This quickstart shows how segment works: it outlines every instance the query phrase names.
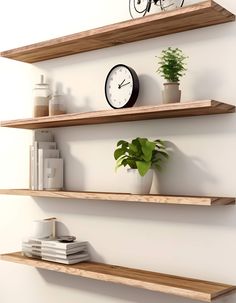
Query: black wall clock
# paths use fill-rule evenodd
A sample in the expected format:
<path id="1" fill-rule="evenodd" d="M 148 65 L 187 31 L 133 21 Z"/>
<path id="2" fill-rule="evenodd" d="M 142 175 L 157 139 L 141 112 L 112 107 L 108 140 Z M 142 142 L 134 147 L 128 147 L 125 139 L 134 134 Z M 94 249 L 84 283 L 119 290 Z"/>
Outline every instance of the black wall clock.
<path id="1" fill-rule="evenodd" d="M 105 85 L 105 93 L 107 101 L 111 107 L 116 109 L 121 108 L 132 107 L 135 103 L 137 99 L 139 91 L 139 81 L 138 77 L 136 73 L 132 68 L 127 66 L 123 64 L 118 64 L 113 67 L 108 74 L 106 78 Z"/>

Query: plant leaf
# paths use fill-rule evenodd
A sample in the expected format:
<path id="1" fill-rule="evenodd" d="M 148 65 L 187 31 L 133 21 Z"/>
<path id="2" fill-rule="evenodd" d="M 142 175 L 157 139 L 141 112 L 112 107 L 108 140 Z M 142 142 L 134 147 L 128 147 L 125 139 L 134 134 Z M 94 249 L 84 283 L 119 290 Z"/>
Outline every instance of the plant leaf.
<path id="1" fill-rule="evenodd" d="M 130 168 L 135 169 L 137 169 L 136 161 L 133 159 L 126 159 L 127 163 L 128 166 L 129 164 Z"/>
<path id="2" fill-rule="evenodd" d="M 114 153 L 114 157 L 116 160 L 121 157 L 121 156 L 125 154 L 126 150 L 125 148 L 120 148 L 116 149 Z"/>
<path id="3" fill-rule="evenodd" d="M 146 161 L 150 161 L 152 157 L 152 153 L 154 150 L 156 145 L 155 143 L 150 141 L 146 141 L 144 145 L 142 145 L 142 150 L 144 155 L 143 158 Z"/>
<path id="4" fill-rule="evenodd" d="M 124 140 L 120 140 L 119 142 L 118 140 L 117 147 L 121 145 L 123 146 L 121 147 L 127 147 L 128 146 L 128 142 Z"/>
<path id="5" fill-rule="evenodd" d="M 139 172 L 140 175 L 143 176 L 144 176 L 151 167 L 151 162 L 136 161 L 137 168 Z"/>

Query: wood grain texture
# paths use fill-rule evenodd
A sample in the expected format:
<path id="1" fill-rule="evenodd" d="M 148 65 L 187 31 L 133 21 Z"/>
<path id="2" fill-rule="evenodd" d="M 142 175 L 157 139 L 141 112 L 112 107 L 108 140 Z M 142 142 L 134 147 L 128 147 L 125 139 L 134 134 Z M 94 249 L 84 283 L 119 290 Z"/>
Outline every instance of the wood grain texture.
<path id="1" fill-rule="evenodd" d="M 23 264 L 39 268 L 93 279 L 109 282 L 127 285 L 135 287 L 142 288 L 149 290 L 188 298 L 205 302 L 211 302 L 212 300 L 230 292 L 235 291 L 236 287 L 231 285 L 200 280 L 153 272 L 105 264 L 92 262 L 85 262 L 73 265 L 66 265 L 24 257 L 19 251 L 15 253 L 5 254 L 1 254 L 1 259 L 7 261 Z"/>
<path id="2" fill-rule="evenodd" d="M 231 13 L 213 1 L 208 0 L 202 2 L 181 8 L 171 11 L 162 12 L 133 20 L 126 21 L 78 33 L 18 48 L 1 52 L 1 56 L 8 58 L 30 63 L 66 56 L 74 54 L 113 46 L 142 40 L 194 29 L 213 25 L 228 22 L 235 20 L 235 16 Z"/>
<path id="3" fill-rule="evenodd" d="M 7 127 L 29 129 L 35 129 L 55 127 L 60 127 L 84 125 L 109 123 L 155 119 L 172 118 L 192 116 L 211 115 L 229 113 L 235 112 L 235 106 L 217 101 L 211 100 L 203 100 L 201 101 L 193 101 L 159 105 L 155 106 L 144 106 L 120 109 L 116 109 L 81 113 L 74 113 L 55 116 L 51 116 L 35 118 L 21 119 L 6 121 L 1 121 L 0 126 L 3 127 Z"/>
<path id="4" fill-rule="evenodd" d="M 235 198 L 229 197 L 220 197 L 198 196 L 184 196 L 162 195 L 155 195 L 151 194 L 147 195 L 141 195 L 125 193 L 99 192 L 86 192 L 82 191 L 78 192 L 74 191 L 36 191 L 25 189 L 0 189 L 0 194 L 4 195 L 18 195 L 38 197 L 58 198 L 69 199 L 92 200 L 112 201 L 123 202 L 135 202 L 146 203 L 167 204 L 188 205 L 203 206 L 226 205 L 230 205 L 235 204 Z"/>

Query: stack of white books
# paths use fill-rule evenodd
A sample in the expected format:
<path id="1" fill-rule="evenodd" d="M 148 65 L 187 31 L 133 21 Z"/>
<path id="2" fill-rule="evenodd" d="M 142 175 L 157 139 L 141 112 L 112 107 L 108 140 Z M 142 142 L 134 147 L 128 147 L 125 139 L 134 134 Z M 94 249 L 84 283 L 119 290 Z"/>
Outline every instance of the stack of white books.
<path id="1" fill-rule="evenodd" d="M 63 188 L 63 159 L 60 158 L 60 153 L 53 138 L 53 134 L 47 130 L 36 130 L 34 134 L 34 138 L 33 143 L 30 147 L 30 189 L 35 190 L 59 190 Z"/>
<path id="2" fill-rule="evenodd" d="M 63 243 L 56 240 L 43 240 L 30 238 L 22 242 L 22 252 L 25 256 L 44 260 L 54 262 L 65 264 L 73 264 L 89 260 L 88 247 L 88 242 L 84 241 L 83 242 L 75 241 L 68 243 Z"/>

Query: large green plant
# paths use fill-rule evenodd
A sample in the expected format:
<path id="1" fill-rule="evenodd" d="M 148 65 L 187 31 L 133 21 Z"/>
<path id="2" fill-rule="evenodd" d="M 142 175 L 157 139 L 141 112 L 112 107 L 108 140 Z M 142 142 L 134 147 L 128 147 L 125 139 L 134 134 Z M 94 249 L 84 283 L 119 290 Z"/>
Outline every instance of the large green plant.
<path id="1" fill-rule="evenodd" d="M 116 169 L 122 166 L 126 167 L 127 166 L 133 169 L 138 169 L 140 175 L 143 176 L 147 173 L 150 168 L 155 168 L 159 170 L 161 169 L 161 164 L 163 160 L 168 158 L 168 153 L 165 146 L 164 142 L 162 140 L 158 140 L 150 141 L 146 138 L 141 138 L 137 137 L 139 138 L 133 139 L 130 143 L 124 140 L 120 140 L 117 144 L 117 147 L 114 153 L 114 157 L 116 161 Z"/>
<path id="2" fill-rule="evenodd" d="M 160 57 L 158 57 L 160 61 L 158 63 L 159 67 L 157 71 L 163 78 L 170 82 L 179 82 L 180 77 L 184 76 L 185 74 L 184 72 L 187 70 L 185 66 L 186 66 L 186 62 L 185 61 L 188 57 L 184 56 L 183 51 L 178 48 L 173 48 L 169 47 L 165 50 L 163 50 Z"/>

